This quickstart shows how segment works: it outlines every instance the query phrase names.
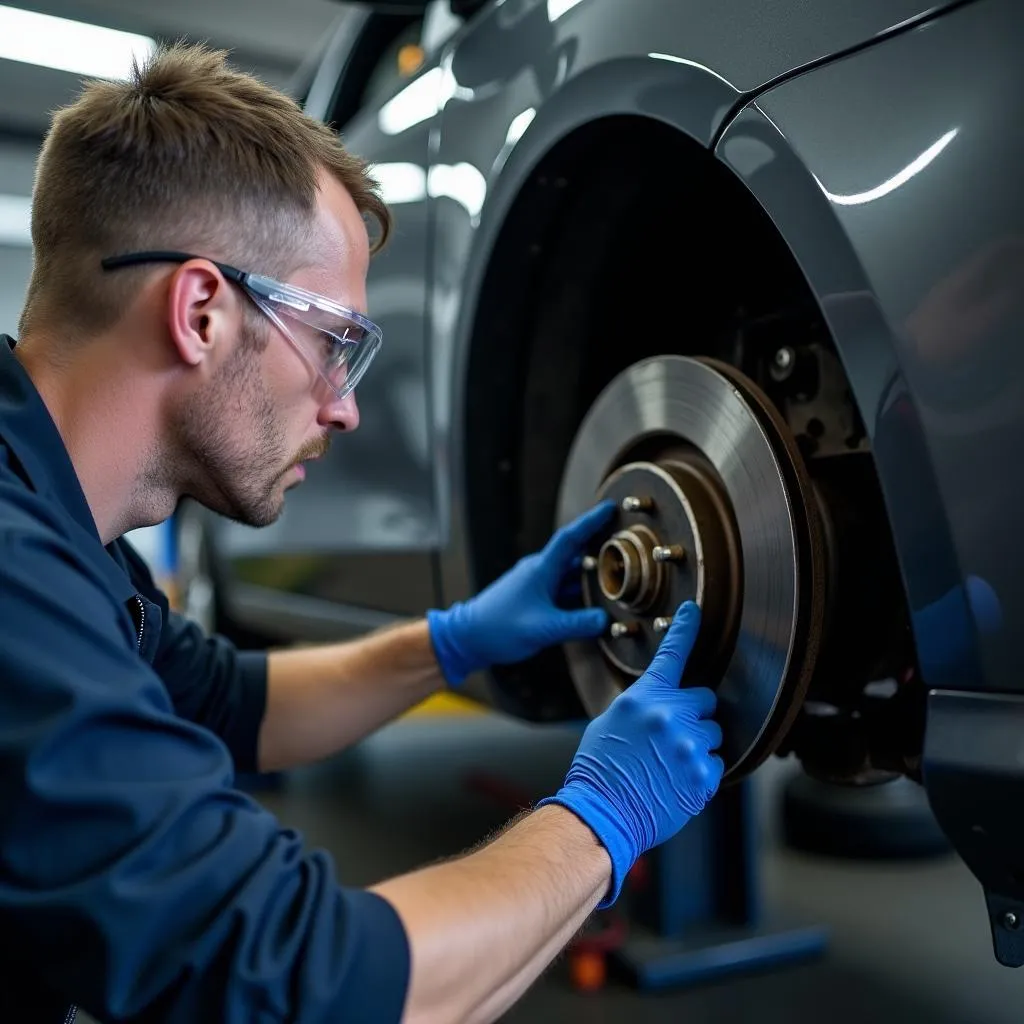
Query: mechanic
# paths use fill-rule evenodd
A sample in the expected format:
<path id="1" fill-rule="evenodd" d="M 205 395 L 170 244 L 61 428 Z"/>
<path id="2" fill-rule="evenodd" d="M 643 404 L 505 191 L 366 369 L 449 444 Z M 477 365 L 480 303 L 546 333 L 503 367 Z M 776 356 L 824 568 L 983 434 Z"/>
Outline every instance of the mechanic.
<path id="1" fill-rule="evenodd" d="M 283 770 L 342 750 L 444 686 L 459 687 L 472 672 L 529 657 L 546 646 L 601 634 L 605 614 L 561 599 L 586 546 L 611 524 L 612 506 L 598 504 L 472 599 L 349 643 L 285 651 L 241 652 L 174 613 L 123 533 L 166 520 L 185 495 L 256 528 L 275 521 L 306 460 L 324 452 L 332 432 L 355 430 L 359 417 L 353 391 L 380 339 L 365 313 L 368 258 L 388 236 L 390 217 L 364 164 L 284 95 L 229 67 L 222 53 L 180 44 L 162 50 L 123 82 L 91 83 L 74 103 L 56 113 L 38 164 L 32 207 L 33 269 L 16 341 L 0 344 L 0 901 L 3 1019 L 64 1021 L 70 1004 L 104 1020 L 474 1021 L 495 1019 L 526 989 L 596 908 L 614 902 L 635 859 L 681 829 L 715 794 L 722 772 L 713 692 L 678 685 L 700 623 L 696 605 L 682 605 L 646 674 L 587 726 L 562 786 L 472 853 L 363 889 L 342 886 L 324 852 L 303 850 L 300 838 L 233 785 L 235 772 Z M 371 248 L 368 218 L 382 228 Z"/>

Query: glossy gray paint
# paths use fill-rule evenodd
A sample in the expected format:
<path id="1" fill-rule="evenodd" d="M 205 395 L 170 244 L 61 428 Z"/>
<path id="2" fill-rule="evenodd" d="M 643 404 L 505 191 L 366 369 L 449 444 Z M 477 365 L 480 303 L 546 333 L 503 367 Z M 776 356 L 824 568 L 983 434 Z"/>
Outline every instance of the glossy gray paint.
<path id="1" fill-rule="evenodd" d="M 717 152 L 743 179 L 775 220 L 814 287 L 838 344 L 871 436 L 896 537 L 915 625 L 915 636 L 929 685 L 954 688 L 1024 689 L 1014 626 L 1024 617 L 1024 554 L 1018 516 L 1024 494 L 1024 347 L 1024 204 L 1018 171 L 1024 161 L 1024 131 L 1018 117 L 1007 117 L 1007 100 L 1024 91 L 1024 9 L 1014 0 L 985 0 L 864 52 L 788 82 L 756 100 L 726 130 Z M 993 617 L 987 600 L 972 615 L 963 584 L 974 576 L 992 586 L 1001 614 Z M 945 597 L 944 613 L 937 617 L 935 601 Z"/>
<path id="2" fill-rule="evenodd" d="M 476 297 L 509 209 L 533 168 L 557 143 L 585 124 L 616 114 L 641 115 L 670 125 L 708 147 L 732 110 L 749 94 L 794 70 L 877 39 L 951 5 L 881 0 L 863 4 L 796 2 L 767 8 L 756 0 L 741 4 L 623 4 L 613 0 L 583 0 L 575 5 L 559 0 L 507 0 L 492 6 L 470 24 L 443 60 L 448 72 L 433 164 L 446 167 L 466 167 L 485 199 L 477 215 L 444 196 L 436 202 L 431 286 L 432 426 L 439 456 L 435 469 L 440 534 L 447 542 L 441 563 L 442 599 L 451 600 L 472 591 L 474 582 L 465 545 L 466 523 L 460 468 L 464 462 L 460 420 L 469 354 L 475 341 Z"/>

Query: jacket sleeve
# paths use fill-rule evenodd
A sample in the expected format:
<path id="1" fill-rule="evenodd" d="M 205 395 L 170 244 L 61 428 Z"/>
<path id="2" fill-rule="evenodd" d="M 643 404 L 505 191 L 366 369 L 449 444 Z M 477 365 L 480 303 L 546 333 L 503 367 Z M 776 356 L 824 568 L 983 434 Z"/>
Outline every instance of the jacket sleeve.
<path id="1" fill-rule="evenodd" d="M 224 637 L 206 635 L 198 625 L 174 611 L 166 611 L 161 631 L 160 644 L 154 662 L 154 668 L 168 689 L 177 714 L 208 729 L 220 737 L 230 750 L 238 772 L 254 772 L 258 770 L 258 738 L 266 707 L 267 681 L 267 654 L 261 651 L 240 651 Z"/>
<path id="2" fill-rule="evenodd" d="M 158 597 L 162 620 L 159 645 L 153 660 L 154 668 L 168 690 L 177 714 L 208 729 L 221 738 L 231 753 L 238 772 L 258 772 L 258 738 L 266 707 L 267 683 L 267 654 L 262 651 L 240 651 L 224 637 L 206 635 L 198 625 L 170 609 L 166 598 L 159 590 L 145 561 L 128 541 L 123 538 L 117 544 L 133 575 L 145 582 L 147 591 Z"/>
<path id="3" fill-rule="evenodd" d="M 17 937 L 8 954 L 43 973 L 52 986 L 97 1018 L 173 1021 L 394 1021 L 400 1019 L 408 982 L 409 947 L 400 921 L 388 902 L 367 891 L 339 886 L 327 855 L 303 850 L 300 838 L 247 796 L 231 788 L 232 766 L 224 746 L 203 729 L 178 717 L 159 678 L 134 652 L 131 618 L 68 543 L 39 521 L 0 531 L 0 934 Z"/>

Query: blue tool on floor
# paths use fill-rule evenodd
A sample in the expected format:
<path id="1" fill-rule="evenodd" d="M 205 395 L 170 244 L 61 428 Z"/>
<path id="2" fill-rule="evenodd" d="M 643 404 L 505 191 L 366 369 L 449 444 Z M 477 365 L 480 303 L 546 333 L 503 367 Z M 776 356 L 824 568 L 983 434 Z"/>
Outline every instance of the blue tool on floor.
<path id="1" fill-rule="evenodd" d="M 646 855 L 628 884 L 620 910 L 628 912 L 629 924 L 624 942 L 611 954 L 643 991 L 692 985 L 726 976 L 794 964 L 823 954 L 827 944 L 827 929 L 822 926 L 775 920 L 764 913 L 758 859 L 758 828 L 750 780 L 723 787 L 706 810 L 666 843 Z"/>

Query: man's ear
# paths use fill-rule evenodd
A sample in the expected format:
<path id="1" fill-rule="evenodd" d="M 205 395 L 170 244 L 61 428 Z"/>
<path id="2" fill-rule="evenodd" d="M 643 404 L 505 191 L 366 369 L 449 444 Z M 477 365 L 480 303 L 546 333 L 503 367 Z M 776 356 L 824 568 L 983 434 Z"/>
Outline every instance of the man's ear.
<path id="1" fill-rule="evenodd" d="M 226 344 L 226 340 L 234 333 L 234 322 L 238 315 L 237 300 L 228 282 L 208 261 L 196 259 L 182 264 L 171 277 L 167 297 L 167 323 L 171 340 L 180 358 L 189 365 L 196 366 L 210 358 L 216 346 Z"/>

